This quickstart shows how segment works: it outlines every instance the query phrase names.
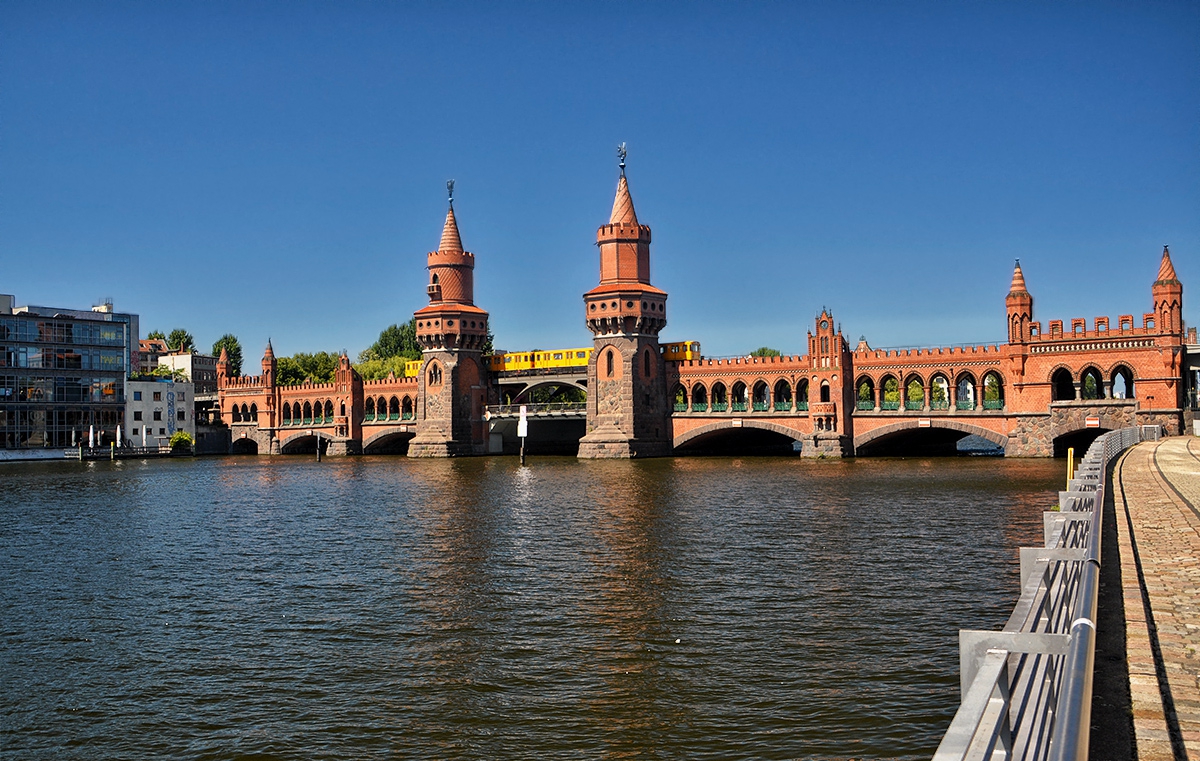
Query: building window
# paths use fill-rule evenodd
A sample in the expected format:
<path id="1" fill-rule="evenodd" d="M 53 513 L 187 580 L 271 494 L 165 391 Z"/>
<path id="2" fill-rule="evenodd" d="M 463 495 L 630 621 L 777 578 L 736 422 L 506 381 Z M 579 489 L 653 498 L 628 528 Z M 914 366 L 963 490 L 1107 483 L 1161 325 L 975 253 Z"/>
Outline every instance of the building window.
<path id="1" fill-rule="evenodd" d="M 161 410 L 157 410 L 153 412 L 153 420 L 158 421 L 162 421 L 162 414 Z"/>
<path id="2" fill-rule="evenodd" d="M 182 402 L 186 401 L 186 397 L 184 392 L 178 392 L 177 397 L 178 401 Z"/>
<path id="3" fill-rule="evenodd" d="M 182 422 L 186 420 L 186 411 L 180 410 L 177 414 L 177 419 Z"/>
<path id="4" fill-rule="evenodd" d="M 142 392 L 140 391 L 135 391 L 133 392 L 134 396 L 134 401 L 141 401 L 142 399 Z"/>
<path id="5" fill-rule="evenodd" d="M 133 436 L 138 436 L 139 434 L 139 428 L 135 428 L 137 427 L 131 429 L 130 434 Z"/>
<path id="6" fill-rule="evenodd" d="M 142 411 L 135 411 L 133 414 L 133 418 L 135 421 L 139 421 L 143 420 L 143 415 Z"/>
<path id="7" fill-rule="evenodd" d="M 159 435 L 161 436 L 165 436 L 166 434 L 166 429 L 164 428 L 159 428 Z"/>
<path id="8" fill-rule="evenodd" d="M 153 400 L 156 401 L 161 401 L 161 392 L 153 392 Z"/>

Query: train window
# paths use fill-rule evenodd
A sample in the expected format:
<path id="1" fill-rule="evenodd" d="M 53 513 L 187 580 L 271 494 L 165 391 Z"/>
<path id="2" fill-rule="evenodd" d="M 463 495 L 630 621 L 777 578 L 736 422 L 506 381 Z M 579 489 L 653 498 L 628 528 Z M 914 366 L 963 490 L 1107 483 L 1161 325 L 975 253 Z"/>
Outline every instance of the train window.
<path id="1" fill-rule="evenodd" d="M 563 358 L 563 353 L 560 352 L 553 355 L 553 359 L 558 360 L 564 359 Z"/>
<path id="2" fill-rule="evenodd" d="M 586 355 L 584 351 L 581 351 L 576 354 L 577 358 L 585 358 Z"/>
<path id="3" fill-rule="evenodd" d="M 511 357 L 507 355 L 503 357 L 503 362 L 506 364 L 511 363 L 512 359 Z"/>

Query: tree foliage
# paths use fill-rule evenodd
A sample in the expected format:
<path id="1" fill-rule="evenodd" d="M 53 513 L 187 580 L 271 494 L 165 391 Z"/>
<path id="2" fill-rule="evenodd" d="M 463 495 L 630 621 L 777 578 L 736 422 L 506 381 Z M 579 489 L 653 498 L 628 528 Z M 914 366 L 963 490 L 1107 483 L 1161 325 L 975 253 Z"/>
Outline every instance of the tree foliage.
<path id="1" fill-rule="evenodd" d="M 212 356 L 219 357 L 222 349 L 225 350 L 229 368 L 229 375 L 234 376 L 240 376 L 242 367 L 243 357 L 242 347 L 237 337 L 228 333 L 220 337 L 212 346 Z"/>
<path id="2" fill-rule="evenodd" d="M 181 368 L 174 368 L 168 365 L 159 364 L 151 370 L 146 375 L 158 378 L 165 378 L 177 382 L 188 382 L 190 379 L 186 371 Z"/>
<path id="3" fill-rule="evenodd" d="M 194 444 L 194 439 L 190 434 L 183 430 L 178 430 L 173 434 L 169 440 L 169 444 L 172 449 L 191 449 Z"/>
<path id="4" fill-rule="evenodd" d="M 393 324 L 382 331 L 375 343 L 359 354 L 358 359 L 360 363 L 372 360 L 385 360 L 397 357 L 401 357 L 407 360 L 421 359 L 422 351 L 416 339 L 416 321 L 415 317 L 405 323 L 401 324 Z"/>
<path id="5" fill-rule="evenodd" d="M 166 340 L 166 335 L 162 332 L 157 330 L 150 332 L 147 336 L 147 340 Z"/>
<path id="6" fill-rule="evenodd" d="M 764 346 L 762 346 L 749 353 L 749 356 L 754 357 L 776 357 L 781 356 L 781 352 L 779 350 Z"/>
<path id="7" fill-rule="evenodd" d="M 168 348 L 173 351 L 193 351 L 195 347 L 194 337 L 186 330 L 182 328 L 174 328 L 166 338 Z"/>
<path id="8" fill-rule="evenodd" d="M 397 378 L 403 377 L 406 362 L 411 361 L 402 356 L 397 356 L 384 359 L 372 359 L 362 360 L 360 354 L 360 361 L 354 364 L 354 368 L 364 380 L 377 380 L 387 378 L 390 372 Z"/>
<path id="9" fill-rule="evenodd" d="M 328 352 L 298 353 L 289 357 L 277 358 L 276 382 L 281 385 L 298 385 L 309 379 L 315 383 L 325 383 L 333 381 L 339 359 L 339 354 Z"/>

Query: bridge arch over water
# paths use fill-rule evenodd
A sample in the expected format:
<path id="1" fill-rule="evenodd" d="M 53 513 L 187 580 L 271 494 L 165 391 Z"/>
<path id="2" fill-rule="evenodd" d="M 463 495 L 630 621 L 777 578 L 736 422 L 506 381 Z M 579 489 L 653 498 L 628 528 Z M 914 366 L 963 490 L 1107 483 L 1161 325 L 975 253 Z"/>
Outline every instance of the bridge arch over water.
<path id="1" fill-rule="evenodd" d="M 406 450 L 408 442 L 415 436 L 415 432 L 410 425 L 403 428 L 395 427 L 374 431 L 363 439 L 362 450 L 363 454 L 395 453 Z"/>
<path id="2" fill-rule="evenodd" d="M 856 455 L 866 455 L 877 454 L 900 442 L 916 439 L 925 439 L 928 444 L 938 448 L 955 444 L 960 439 L 973 435 L 983 438 L 1001 448 L 1007 447 L 1009 436 L 984 427 L 958 420 L 932 417 L 928 418 L 909 418 L 879 427 L 854 437 L 854 450 Z"/>
<path id="3" fill-rule="evenodd" d="M 319 430 L 310 431 L 297 432 L 280 440 L 280 454 L 302 454 L 316 451 L 316 447 L 320 446 L 322 451 L 326 450 L 330 442 L 334 440 L 330 434 Z"/>
<path id="4" fill-rule="evenodd" d="M 790 447 L 792 443 L 800 441 L 805 434 L 798 429 L 766 420 L 757 420 L 750 418 L 732 418 L 717 420 L 689 430 L 675 437 L 673 443 L 674 451 L 681 453 L 704 449 L 709 444 L 725 439 L 729 440 L 746 439 L 750 449 L 769 447 L 777 448 Z"/>

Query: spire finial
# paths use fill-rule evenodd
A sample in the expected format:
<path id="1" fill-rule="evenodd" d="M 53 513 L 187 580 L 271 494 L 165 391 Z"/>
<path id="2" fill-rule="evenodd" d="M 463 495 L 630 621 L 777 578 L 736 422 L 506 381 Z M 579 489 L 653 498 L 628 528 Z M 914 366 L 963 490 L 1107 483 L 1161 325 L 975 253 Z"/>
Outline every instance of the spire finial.
<path id="1" fill-rule="evenodd" d="M 619 158 L 619 165 L 621 176 L 625 177 L 625 161 L 627 153 L 626 146 L 626 142 L 619 143 L 617 150 L 617 154 Z"/>
<path id="2" fill-rule="evenodd" d="M 451 207 L 453 206 L 453 193 L 454 189 L 455 181 L 454 179 L 449 179 L 446 183 L 448 194 L 448 200 Z"/>

